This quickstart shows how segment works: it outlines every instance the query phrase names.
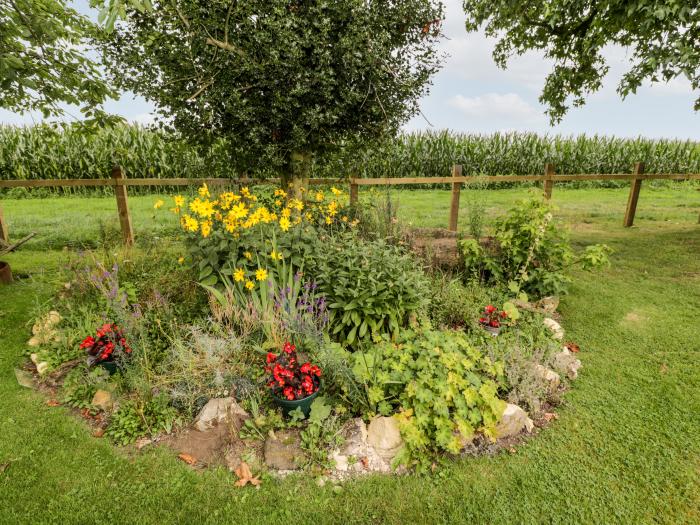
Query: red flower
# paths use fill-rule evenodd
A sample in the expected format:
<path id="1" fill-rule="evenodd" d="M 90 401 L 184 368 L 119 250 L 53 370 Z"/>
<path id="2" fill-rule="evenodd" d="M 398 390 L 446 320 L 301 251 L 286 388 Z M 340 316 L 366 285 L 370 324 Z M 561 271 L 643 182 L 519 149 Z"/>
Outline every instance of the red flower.
<path id="1" fill-rule="evenodd" d="M 294 390 L 292 387 L 285 387 L 283 391 L 285 397 L 289 400 L 293 400 L 295 399 Z"/>
<path id="2" fill-rule="evenodd" d="M 507 318 L 508 316 L 506 312 L 505 311 L 501 311 L 500 313 L 500 317 L 503 319 Z"/>
<path id="3" fill-rule="evenodd" d="M 485 307 L 485 311 L 487 314 L 491 314 L 496 311 L 496 309 L 493 305 L 489 305 Z"/>
<path id="4" fill-rule="evenodd" d="M 300 371 L 304 374 L 308 374 L 311 368 L 311 364 L 307 362 L 308 363 L 305 363 L 301 366 Z"/>
<path id="5" fill-rule="evenodd" d="M 267 363 L 269 364 L 276 360 L 277 356 L 274 353 L 268 352 L 266 360 Z"/>
<path id="6" fill-rule="evenodd" d="M 321 371 L 319 367 L 315 365 L 313 365 L 310 370 L 310 372 L 318 377 L 321 377 Z"/>
<path id="7" fill-rule="evenodd" d="M 488 322 L 488 321 L 485 317 L 481 317 L 479 320 L 480 323 L 483 324 L 487 324 Z"/>
<path id="8" fill-rule="evenodd" d="M 495 320 L 492 320 L 489 324 L 491 325 L 489 326 L 496 328 L 500 326 L 500 325 L 499 321 Z"/>
<path id="9" fill-rule="evenodd" d="M 95 344 L 95 340 L 92 336 L 88 336 L 82 341 L 80 345 L 80 349 L 92 348 Z"/>

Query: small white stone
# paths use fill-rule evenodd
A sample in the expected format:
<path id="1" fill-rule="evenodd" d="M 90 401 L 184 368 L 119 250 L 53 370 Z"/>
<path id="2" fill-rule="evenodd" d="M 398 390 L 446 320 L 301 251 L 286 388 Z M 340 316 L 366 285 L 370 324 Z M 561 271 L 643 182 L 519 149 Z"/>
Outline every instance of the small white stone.
<path id="1" fill-rule="evenodd" d="M 544 326 L 552 332 L 552 337 L 557 340 L 561 341 L 564 337 L 564 331 L 560 324 L 553 319 L 549 318 L 545 318 L 543 321 Z"/>
<path id="2" fill-rule="evenodd" d="M 525 428 L 529 433 L 533 429 L 534 424 L 525 411 L 517 405 L 509 403 L 506 408 L 501 419 L 496 428 L 496 434 L 498 438 L 504 438 L 514 436 L 518 434 Z"/>
<path id="3" fill-rule="evenodd" d="M 216 398 L 210 399 L 207 403 L 201 410 L 195 420 L 194 425 L 197 430 L 204 432 L 225 421 L 235 418 L 246 419 L 250 416 L 236 403 L 232 397 Z"/>
<path id="4" fill-rule="evenodd" d="M 367 435 L 367 443 L 372 446 L 381 457 L 390 462 L 398 453 L 403 446 L 403 440 L 401 437 L 399 426 L 397 420 L 392 417 L 388 417 L 378 416 L 373 419 L 368 426 Z"/>

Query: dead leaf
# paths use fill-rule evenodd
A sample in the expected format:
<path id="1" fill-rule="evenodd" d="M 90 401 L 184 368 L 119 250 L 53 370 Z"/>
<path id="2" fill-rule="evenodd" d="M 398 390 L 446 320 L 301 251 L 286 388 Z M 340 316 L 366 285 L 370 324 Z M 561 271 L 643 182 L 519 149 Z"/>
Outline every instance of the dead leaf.
<path id="1" fill-rule="evenodd" d="M 46 401 L 46 405 L 50 407 L 57 407 L 61 405 L 57 400 L 53 399 L 50 399 Z"/>
<path id="2" fill-rule="evenodd" d="M 553 420 L 557 420 L 558 418 L 558 414 L 549 412 L 545 412 L 543 417 L 547 422 L 551 422 Z"/>
<path id="3" fill-rule="evenodd" d="M 508 450 L 510 454 L 514 454 L 518 451 L 513 447 L 510 447 Z"/>
<path id="4" fill-rule="evenodd" d="M 98 428 L 92 433 L 93 437 L 100 438 L 104 436 L 105 430 L 102 428 Z"/>
<path id="5" fill-rule="evenodd" d="M 364 469 L 367 470 L 369 467 L 369 461 L 368 457 L 365 456 L 360 458 L 360 461 Z"/>
<path id="6" fill-rule="evenodd" d="M 246 462 L 242 462 L 235 472 L 239 479 L 235 483 L 235 487 L 243 487 L 249 483 L 254 486 L 259 486 L 261 482 L 258 478 L 253 476 L 249 466 Z"/>
<path id="7" fill-rule="evenodd" d="M 197 459 L 194 457 L 190 455 L 185 453 L 178 454 L 178 458 L 189 465 L 193 466 L 197 463 Z"/>
<path id="8" fill-rule="evenodd" d="M 662 363 L 661 367 L 660 368 L 660 372 L 661 374 L 665 374 L 668 373 L 668 367 L 666 363 Z"/>
<path id="9" fill-rule="evenodd" d="M 580 350 L 580 346 L 573 342 L 567 342 L 565 346 L 568 349 L 573 353 L 578 353 Z"/>
<path id="10" fill-rule="evenodd" d="M 10 465 L 10 462 L 5 462 L 7 463 L 0 464 L 0 474 L 4 473 Z"/>

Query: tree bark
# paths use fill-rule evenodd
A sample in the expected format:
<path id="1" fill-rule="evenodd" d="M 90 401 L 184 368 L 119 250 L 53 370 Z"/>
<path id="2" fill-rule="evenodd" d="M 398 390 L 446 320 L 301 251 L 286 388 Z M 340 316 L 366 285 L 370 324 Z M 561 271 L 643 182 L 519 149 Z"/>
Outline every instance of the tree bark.
<path id="1" fill-rule="evenodd" d="M 308 189 L 308 185 L 310 176 L 313 156 L 311 152 L 301 151 L 295 151 L 291 153 L 288 168 L 282 175 L 282 187 L 290 196 L 301 200 L 304 196 L 304 192 Z"/>

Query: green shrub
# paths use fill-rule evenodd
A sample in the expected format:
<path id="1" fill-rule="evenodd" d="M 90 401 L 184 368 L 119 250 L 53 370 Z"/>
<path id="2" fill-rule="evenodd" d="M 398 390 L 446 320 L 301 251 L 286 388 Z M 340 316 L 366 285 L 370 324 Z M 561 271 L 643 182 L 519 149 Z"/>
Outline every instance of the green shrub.
<path id="1" fill-rule="evenodd" d="M 330 314 L 330 332 L 335 340 L 356 347 L 360 342 L 378 338 L 383 334 L 398 335 L 399 329 L 407 325 L 411 315 L 419 312 L 426 304 L 427 280 L 422 271 L 416 268 L 416 261 L 395 247 L 386 244 L 383 240 L 365 241 L 351 237 L 342 237 L 329 244 L 324 252 L 319 254 L 317 265 L 312 274 L 317 281 L 320 290 L 326 297 Z"/>
<path id="2" fill-rule="evenodd" d="M 83 364 L 76 367 L 69 372 L 64 379 L 61 392 L 61 399 L 64 404 L 78 409 L 90 408 L 92 400 L 98 388 L 106 384 L 109 379 L 109 374 L 103 367 L 96 367 L 92 369 L 88 369 L 87 365 Z"/>
<path id="3" fill-rule="evenodd" d="M 161 394 L 148 400 L 134 399 L 123 401 L 115 412 L 111 415 L 108 428 L 105 433 L 116 443 L 122 445 L 127 445 L 146 435 L 154 435 L 160 432 L 170 433 L 177 418 L 177 413 L 170 403 L 167 396 Z"/>
<path id="4" fill-rule="evenodd" d="M 482 243 L 476 239 L 463 240 L 460 244 L 467 273 L 483 281 L 507 284 L 534 296 L 556 295 L 565 293 L 572 279 L 564 271 L 577 264 L 587 271 L 607 264 L 610 248 L 604 245 L 590 245 L 580 254 L 575 253 L 562 226 L 554 222 L 552 208 L 540 198 L 522 200 L 504 216 L 496 220 L 494 238 Z"/>
<path id="5" fill-rule="evenodd" d="M 437 328 L 457 328 L 471 326 L 476 326 L 476 322 L 486 304 L 500 304 L 503 299 L 497 288 L 491 287 L 486 287 L 474 281 L 463 283 L 458 279 L 439 274 L 432 277 L 430 292 L 430 302 L 428 308 L 428 313 L 433 326 Z"/>
<path id="6" fill-rule="evenodd" d="M 408 453 L 415 458 L 425 452 L 442 450 L 457 454 L 477 430 L 494 438 L 495 427 L 506 405 L 497 396 L 504 383 L 504 369 L 502 361 L 494 361 L 470 343 L 464 333 L 453 331 L 402 331 L 396 343 L 386 340 L 364 352 L 354 353 L 354 370 L 359 381 L 365 385 L 369 403 L 381 414 L 388 415 L 397 412 Z"/>

